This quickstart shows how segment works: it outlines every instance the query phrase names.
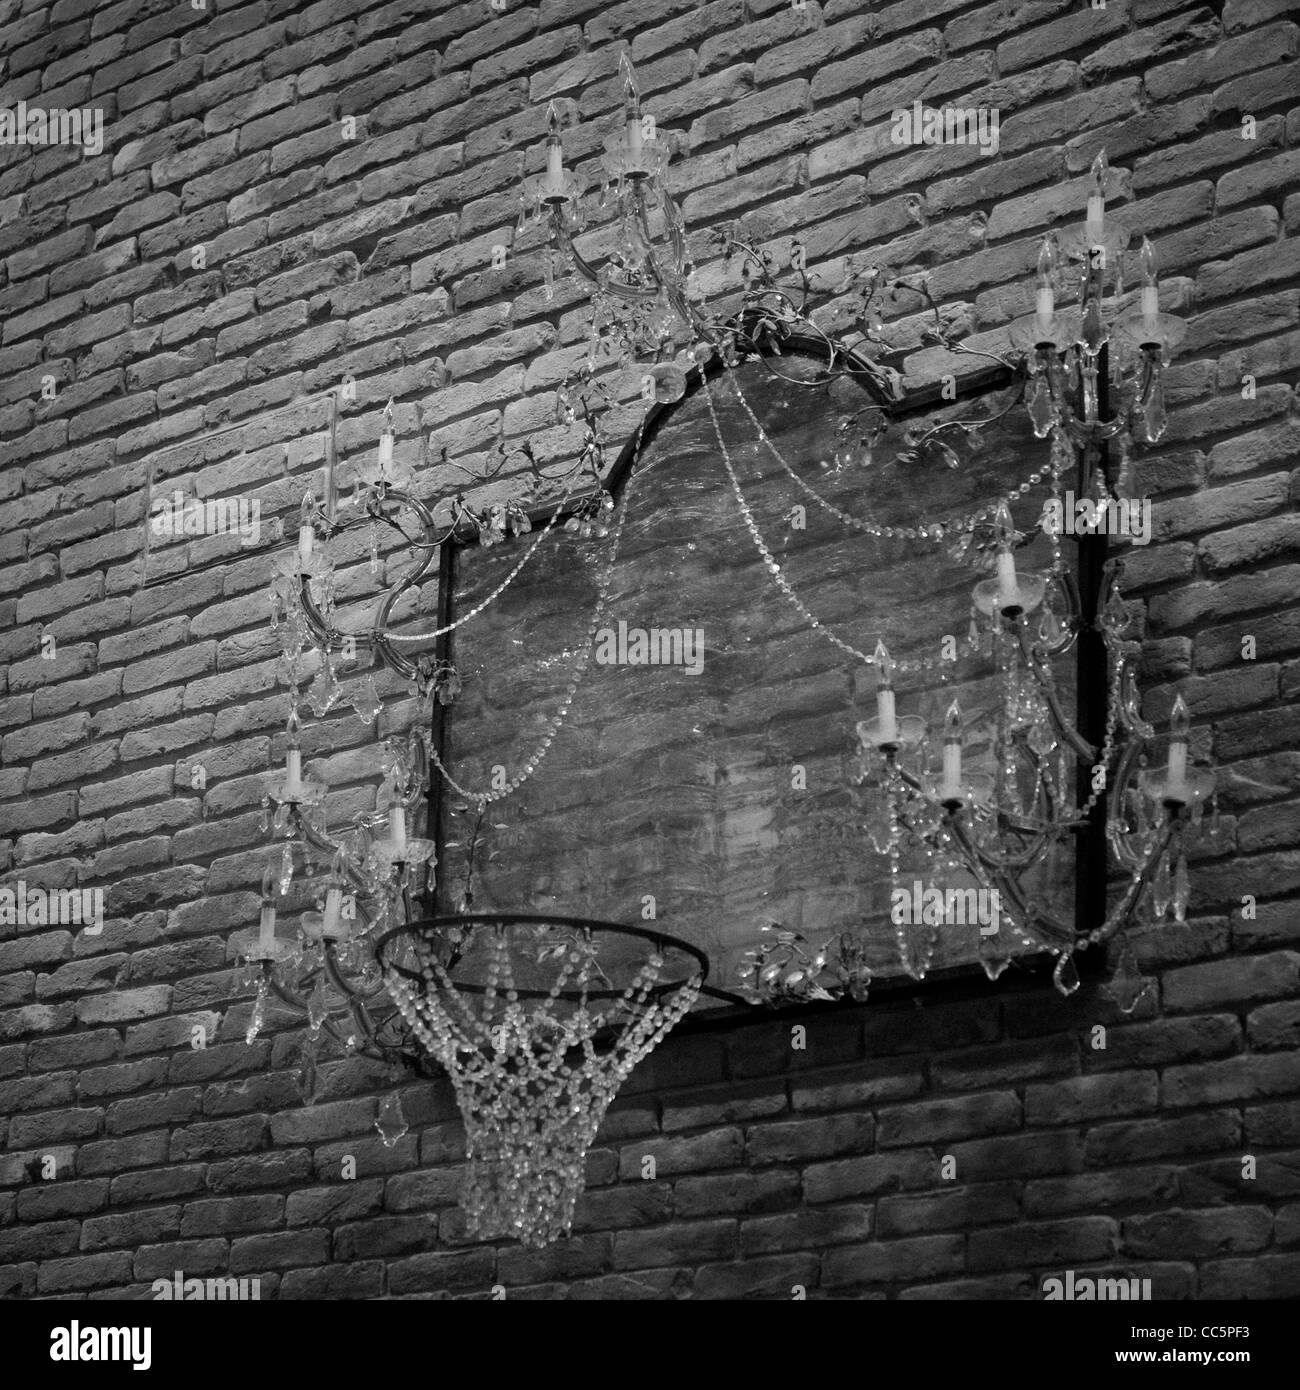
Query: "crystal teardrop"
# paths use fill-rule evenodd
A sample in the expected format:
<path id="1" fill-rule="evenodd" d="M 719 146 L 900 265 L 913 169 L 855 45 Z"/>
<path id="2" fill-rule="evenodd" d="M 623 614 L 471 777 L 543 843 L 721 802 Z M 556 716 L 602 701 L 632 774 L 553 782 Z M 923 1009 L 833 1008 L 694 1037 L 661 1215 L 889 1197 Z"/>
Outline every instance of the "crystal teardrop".
<path id="1" fill-rule="evenodd" d="M 1162 369 L 1158 361 L 1153 361 L 1151 369 L 1151 382 L 1142 402 L 1142 422 L 1144 439 L 1150 443 L 1158 442 L 1165 432 L 1168 422 L 1165 404 L 1163 377 Z"/>
<path id="2" fill-rule="evenodd" d="M 308 1000 L 307 1017 L 310 1026 L 313 1032 L 318 1032 L 328 1016 L 328 1005 L 325 997 L 323 977 L 318 977 L 316 984 Z"/>
<path id="3" fill-rule="evenodd" d="M 246 1044 L 252 1045 L 265 1023 L 265 992 L 259 991 L 250 1016 L 249 1025 L 246 1031 L 245 1038 Z"/>
<path id="4" fill-rule="evenodd" d="M 1035 384 L 1028 408 L 1036 437 L 1043 438 L 1049 433 L 1055 420 L 1055 412 L 1049 387 L 1044 377 L 1040 376 L 1035 379 Z"/>
<path id="5" fill-rule="evenodd" d="M 1155 922 L 1163 921 L 1167 913 L 1172 896 L 1171 879 L 1168 853 L 1164 852 L 1161 857 L 1151 883 L 1151 901 Z"/>
<path id="6" fill-rule="evenodd" d="M 1180 854 L 1175 871 L 1173 883 L 1172 902 L 1175 920 L 1180 923 L 1185 922 L 1187 908 L 1190 896 L 1190 882 L 1185 855 Z"/>

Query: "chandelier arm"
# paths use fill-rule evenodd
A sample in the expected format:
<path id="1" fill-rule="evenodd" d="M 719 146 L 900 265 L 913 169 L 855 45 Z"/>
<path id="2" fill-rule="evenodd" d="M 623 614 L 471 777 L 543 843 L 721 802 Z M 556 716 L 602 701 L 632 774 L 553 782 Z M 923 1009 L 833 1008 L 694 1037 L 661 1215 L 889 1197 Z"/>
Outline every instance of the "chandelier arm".
<path id="1" fill-rule="evenodd" d="M 1116 827 L 1127 822 L 1124 813 L 1124 797 L 1131 788 L 1139 759 L 1145 749 L 1145 741 L 1129 740 L 1121 755 L 1110 791 L 1108 813 L 1110 827 Z M 1108 838 L 1121 864 L 1130 869 L 1138 867 L 1147 856 L 1134 848 L 1132 842 L 1135 837 L 1132 831 L 1122 834 L 1115 830 Z"/>
<path id="2" fill-rule="evenodd" d="M 628 285 L 618 279 L 613 278 L 608 265 L 599 270 L 577 248 L 560 219 L 552 222 L 552 227 L 558 227 L 563 250 L 571 257 L 578 274 L 600 291 L 619 297 L 628 303 L 647 302 L 655 298 L 659 291 L 644 285 Z"/>
<path id="3" fill-rule="evenodd" d="M 1036 647 L 1043 657 L 1051 659 L 1067 654 L 1077 643 L 1082 627 L 1082 605 L 1073 569 L 1063 564 L 1058 571 L 1053 571 L 1065 596 L 1066 612 L 1061 626 L 1063 635 L 1054 642 L 1048 642 L 1039 637 Z"/>
<path id="4" fill-rule="evenodd" d="M 1034 835 L 1035 843 L 1027 850 L 1017 853 L 994 854 L 971 839 L 974 851 L 988 868 L 999 872 L 1029 867 L 1040 857 L 1047 847 L 1047 836 L 1040 830 L 1028 829 L 1021 825 L 1014 824 L 1008 816 L 1001 817 L 1015 833 Z"/>
<path id="5" fill-rule="evenodd" d="M 1073 929 L 1058 918 L 1040 907 L 1029 905 L 1015 880 L 991 866 L 988 871 L 997 885 L 999 894 L 1012 904 L 1027 928 L 1031 922 L 1039 925 L 1038 935 L 1067 948 L 1072 947 L 1077 938 Z M 968 864 L 984 864 L 984 859 L 969 833 L 962 813 L 959 809 L 949 815 L 949 828 Z"/>
<path id="6" fill-rule="evenodd" d="M 600 291 L 611 293 L 629 302 L 653 300 L 657 294 L 656 289 L 626 285 L 608 275 L 608 266 L 603 273 L 595 268 L 577 249 L 563 222 L 563 218 L 556 206 L 551 206 L 551 227 L 561 244 L 561 250 L 570 256 L 579 274 Z"/>
<path id="7" fill-rule="evenodd" d="M 1132 662 L 1122 653 L 1117 659 L 1121 665 L 1121 696 L 1119 700 L 1120 719 L 1126 732 L 1146 742 L 1155 738 L 1155 728 L 1142 717 L 1138 709 L 1139 694 L 1134 687 L 1136 673 Z"/>
<path id="8" fill-rule="evenodd" d="M 1020 650 L 1031 670 L 1046 702 L 1057 730 L 1076 753 L 1080 760 L 1093 765 L 1097 761 L 1098 750 L 1080 735 L 1065 716 L 1050 675 L 1043 666 L 1029 636 L 1022 614 L 1018 614 L 1015 621 Z"/>
<path id="9" fill-rule="evenodd" d="M 385 493 L 385 498 L 392 498 L 414 511 L 424 527 L 425 537 L 422 543 L 410 541 L 395 523 L 391 523 L 410 543 L 430 547 L 429 552 L 400 585 L 389 593 L 381 607 L 375 630 L 372 634 L 358 634 L 350 639 L 360 647 L 378 653 L 401 674 L 409 678 L 417 668 L 395 651 L 387 643 L 382 629 L 393 606 L 407 588 L 423 579 L 436 557 L 436 544 L 429 539 L 436 527 L 432 513 L 420 499 L 404 491 L 394 489 Z M 327 623 L 310 591 L 311 576 L 300 575 L 300 603 L 308 626 L 318 645 L 325 651 L 344 646 L 349 639 L 347 635 L 335 630 Z M 364 518 L 358 517 L 339 528 L 358 524 Z"/>
<path id="10" fill-rule="evenodd" d="M 275 973 L 271 962 L 265 962 L 273 968 L 264 972 L 264 976 L 272 990 L 282 1003 L 300 1015 L 305 1016 L 308 1012 L 308 1004 L 301 995 L 290 991 L 288 987 Z M 321 1028 L 328 1032 L 331 1038 L 342 1046 L 345 1046 L 344 1038 L 336 1030 L 332 1017 L 327 1013 L 321 1024 Z M 303 978 L 302 983 L 308 983 L 316 978 L 318 971 L 314 971 Z"/>
<path id="11" fill-rule="evenodd" d="M 462 626 L 493 602 L 514 580 L 530 560 L 557 522 L 559 516 L 572 497 L 572 493 L 568 492 L 558 500 L 552 513 L 545 525 L 534 537 L 523 557 L 491 594 L 467 614 L 445 626 L 424 633 L 386 634 L 387 641 L 394 643 L 407 642 L 411 643 L 432 641 Z"/>
<path id="12" fill-rule="evenodd" d="M 1108 914 L 1101 927 L 1090 935 L 1090 939 L 1100 943 L 1109 939 L 1124 925 L 1135 908 L 1169 846 L 1175 832 L 1177 822 L 1175 816 L 1170 816 L 1159 837 L 1140 872 L 1132 879 L 1114 910 Z"/>

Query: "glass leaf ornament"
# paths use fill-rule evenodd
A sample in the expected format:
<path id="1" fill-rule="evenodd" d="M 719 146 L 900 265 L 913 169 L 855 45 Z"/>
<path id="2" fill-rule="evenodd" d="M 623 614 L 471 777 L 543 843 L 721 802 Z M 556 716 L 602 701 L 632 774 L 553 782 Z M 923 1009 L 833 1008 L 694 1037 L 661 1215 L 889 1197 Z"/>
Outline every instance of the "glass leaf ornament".
<path id="1" fill-rule="evenodd" d="M 343 692 L 331 662 L 325 661 L 308 689 L 308 701 L 313 712 L 318 718 L 322 718 L 330 712 L 338 702 Z"/>
<path id="2" fill-rule="evenodd" d="M 365 726 L 373 725 L 383 708 L 373 675 L 367 674 L 358 685 L 351 701 L 352 707 Z"/>

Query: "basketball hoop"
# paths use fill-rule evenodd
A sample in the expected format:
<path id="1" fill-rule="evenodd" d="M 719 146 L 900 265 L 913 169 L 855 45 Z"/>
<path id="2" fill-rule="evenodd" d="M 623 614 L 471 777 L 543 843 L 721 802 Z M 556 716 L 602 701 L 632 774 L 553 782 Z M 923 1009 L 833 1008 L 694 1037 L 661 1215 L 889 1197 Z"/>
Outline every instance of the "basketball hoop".
<path id="1" fill-rule="evenodd" d="M 440 1063 L 452 1080 L 466 1129 L 468 1166 L 463 1202 L 471 1233 L 483 1238 L 511 1236 L 536 1249 L 568 1232 L 585 1179 L 585 1159 L 608 1107 L 626 1077 L 692 1007 L 708 972 L 707 956 L 686 941 L 640 928 L 570 918 L 508 914 L 465 914 L 419 920 L 386 933 L 376 947 L 388 991 L 423 1049 Z"/>

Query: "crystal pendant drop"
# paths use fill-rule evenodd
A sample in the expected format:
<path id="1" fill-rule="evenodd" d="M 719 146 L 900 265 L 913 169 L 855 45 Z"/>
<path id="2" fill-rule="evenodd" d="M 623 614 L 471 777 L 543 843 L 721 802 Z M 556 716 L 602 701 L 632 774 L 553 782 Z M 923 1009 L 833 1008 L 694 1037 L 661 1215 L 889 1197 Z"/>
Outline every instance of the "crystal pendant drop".
<path id="1" fill-rule="evenodd" d="M 979 957 L 980 963 L 988 979 L 995 983 L 1010 965 L 1011 957 L 1008 947 L 1010 941 L 1010 933 L 1005 930 L 1010 924 L 1005 913 L 1000 924 L 1003 930 L 990 937 L 981 937 L 979 948 Z M 1008 945 L 1002 945 L 1005 940 Z"/>
<path id="2" fill-rule="evenodd" d="M 294 872 L 293 857 L 290 844 L 286 843 L 282 851 L 278 884 L 281 895 L 287 894 L 291 886 Z"/>
<path id="3" fill-rule="evenodd" d="M 387 1096 L 380 1105 L 375 1125 L 385 1147 L 393 1148 L 410 1129 L 403 1112 L 400 1093 L 394 1092 Z"/>
<path id="4" fill-rule="evenodd" d="M 250 1045 L 255 1041 L 265 1023 L 265 992 L 260 989 L 251 1012 L 249 1023 L 245 1036 L 246 1043 Z"/>
<path id="5" fill-rule="evenodd" d="M 1059 956 L 1053 972 L 1053 983 L 1059 992 L 1067 998 L 1080 988 L 1080 980 L 1072 953 L 1063 952 Z"/>
<path id="6" fill-rule="evenodd" d="M 312 1031 L 319 1032 L 328 1015 L 328 1004 L 325 996 L 323 975 L 317 979 L 308 1001 L 307 1018 Z"/>
<path id="7" fill-rule="evenodd" d="M 336 677 L 332 663 L 326 661 L 313 681 L 308 693 L 309 702 L 314 713 L 319 717 L 324 717 L 335 706 L 342 694 L 342 688 Z"/>
<path id="8" fill-rule="evenodd" d="M 1050 390 L 1045 376 L 1039 374 L 1036 378 L 1028 409 L 1036 437 L 1045 438 L 1052 428 L 1055 418 L 1055 412 Z"/>
<path id="9" fill-rule="evenodd" d="M 371 574 L 378 574 L 380 567 L 380 561 L 378 545 L 378 537 L 376 525 L 372 522 L 369 531 L 369 566 Z"/>
<path id="10" fill-rule="evenodd" d="M 303 1046 L 300 1065 L 294 1075 L 294 1083 L 303 1105 L 310 1105 L 315 1096 L 318 1080 L 318 1073 L 315 1049 L 309 1046 Z"/>
<path id="11" fill-rule="evenodd" d="M 1180 853 L 1173 880 L 1172 904 L 1175 921 L 1182 923 L 1186 921 L 1186 913 L 1190 895 L 1190 880 L 1185 856 Z"/>
<path id="12" fill-rule="evenodd" d="M 1154 981 L 1141 975 L 1131 946 L 1126 940 L 1113 976 L 1106 986 L 1105 992 L 1124 1015 L 1131 1015 L 1139 1005 L 1154 989 Z"/>
<path id="13" fill-rule="evenodd" d="M 1165 405 L 1163 375 L 1159 361 L 1153 361 L 1151 383 L 1142 403 L 1142 423 L 1144 440 L 1150 443 L 1158 442 L 1165 432 L 1168 423 Z"/>
<path id="14" fill-rule="evenodd" d="M 870 797 L 866 814 L 865 828 L 872 845 L 879 854 L 887 853 L 893 840 L 894 824 L 888 798 L 878 791 Z"/>
<path id="15" fill-rule="evenodd" d="M 363 723 L 368 726 L 373 724 L 383 708 L 373 676 L 368 674 L 361 682 L 352 700 L 352 706 Z"/>
<path id="16" fill-rule="evenodd" d="M 1163 853 L 1151 882 L 1151 900 L 1155 922 L 1163 921 L 1168 911 L 1172 895 L 1171 878 L 1168 853 Z"/>

